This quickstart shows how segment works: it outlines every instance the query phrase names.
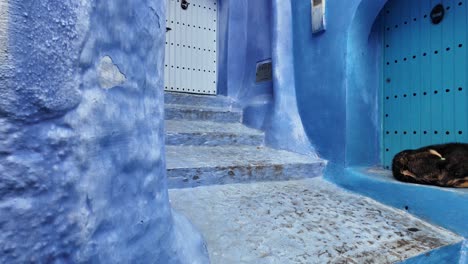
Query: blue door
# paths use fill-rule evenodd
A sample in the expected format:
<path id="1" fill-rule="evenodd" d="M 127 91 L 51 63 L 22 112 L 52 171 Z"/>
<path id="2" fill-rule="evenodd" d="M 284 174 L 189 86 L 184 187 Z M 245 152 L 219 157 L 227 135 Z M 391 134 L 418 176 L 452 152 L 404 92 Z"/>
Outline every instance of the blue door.
<path id="1" fill-rule="evenodd" d="M 468 0 L 435 1 L 431 0 L 390 0 L 383 9 L 382 13 L 384 24 L 383 60 L 382 105 L 383 134 L 382 138 L 383 163 L 386 168 L 390 167 L 393 156 L 400 151 L 406 149 L 418 148 L 426 145 L 450 142 L 468 142 L 468 94 L 467 79 L 468 71 L 467 64 L 468 58 L 467 49 L 468 43 L 467 38 L 468 22 L 467 18 L 468 6 Z"/>

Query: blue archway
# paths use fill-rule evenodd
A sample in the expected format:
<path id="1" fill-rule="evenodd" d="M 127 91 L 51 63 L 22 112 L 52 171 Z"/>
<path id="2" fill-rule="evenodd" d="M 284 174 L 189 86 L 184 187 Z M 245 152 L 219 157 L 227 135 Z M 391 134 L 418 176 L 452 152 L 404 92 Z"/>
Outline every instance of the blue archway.
<path id="1" fill-rule="evenodd" d="M 347 43 L 346 72 L 346 159 L 345 166 L 368 166 L 380 164 L 380 137 L 381 125 L 379 103 L 379 90 L 381 78 L 380 73 L 381 42 L 378 25 L 378 16 L 380 12 L 387 0 L 363 0 L 356 9 L 352 21 L 348 30 Z"/>

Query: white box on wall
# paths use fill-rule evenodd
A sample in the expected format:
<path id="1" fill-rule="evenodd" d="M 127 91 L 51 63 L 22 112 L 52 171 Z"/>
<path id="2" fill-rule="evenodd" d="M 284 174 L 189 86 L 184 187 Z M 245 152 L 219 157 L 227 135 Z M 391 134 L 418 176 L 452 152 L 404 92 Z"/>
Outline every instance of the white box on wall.
<path id="1" fill-rule="evenodd" d="M 317 33 L 321 32 L 325 30 L 326 21 L 325 20 L 325 6 L 326 0 L 311 0 L 311 7 L 312 27 L 312 33 Z"/>

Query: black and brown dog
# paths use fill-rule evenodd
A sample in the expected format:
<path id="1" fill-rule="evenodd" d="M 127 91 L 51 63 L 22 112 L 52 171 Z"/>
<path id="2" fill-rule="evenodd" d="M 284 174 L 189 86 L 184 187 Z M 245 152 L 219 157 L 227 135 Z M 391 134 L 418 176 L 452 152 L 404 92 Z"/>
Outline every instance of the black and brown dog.
<path id="1" fill-rule="evenodd" d="M 460 143 L 448 143 L 450 144 L 433 145 L 414 150 L 405 150 L 395 155 L 392 164 L 392 169 L 394 177 L 400 181 L 414 183 L 440 186 L 445 187 L 468 188 L 468 144 Z"/>

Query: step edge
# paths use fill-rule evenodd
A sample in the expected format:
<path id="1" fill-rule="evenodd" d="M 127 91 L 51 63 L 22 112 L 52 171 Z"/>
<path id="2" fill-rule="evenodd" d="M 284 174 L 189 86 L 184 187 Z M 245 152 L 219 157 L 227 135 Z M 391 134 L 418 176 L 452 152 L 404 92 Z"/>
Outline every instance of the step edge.
<path id="1" fill-rule="evenodd" d="M 203 106 L 184 105 L 178 104 L 165 104 L 165 110 L 176 110 L 183 111 L 181 110 L 200 111 L 198 112 L 205 111 L 219 112 L 228 113 L 226 112 L 233 113 L 242 113 L 242 109 L 233 107 L 223 107 Z"/>
<path id="2" fill-rule="evenodd" d="M 230 136 L 264 136 L 264 132 L 251 132 L 245 131 L 237 133 L 235 132 L 205 131 L 196 132 L 180 131 L 170 131 L 166 130 L 166 136 L 173 135 L 194 135 L 194 134 L 202 136 L 203 135 L 211 135 Z"/>
<path id="3" fill-rule="evenodd" d="M 166 170 L 173 170 L 200 169 L 220 169 L 218 170 L 231 169 L 237 167 L 248 167 L 252 168 L 257 167 L 270 167 L 286 165 L 300 166 L 304 165 L 315 166 L 319 166 L 325 168 L 327 164 L 328 163 L 324 160 L 315 160 L 312 162 L 303 162 L 291 163 L 292 162 L 285 163 L 268 163 L 264 165 L 249 164 L 231 165 L 212 166 L 210 165 L 206 166 L 178 167 L 172 167 L 166 166 Z"/>

